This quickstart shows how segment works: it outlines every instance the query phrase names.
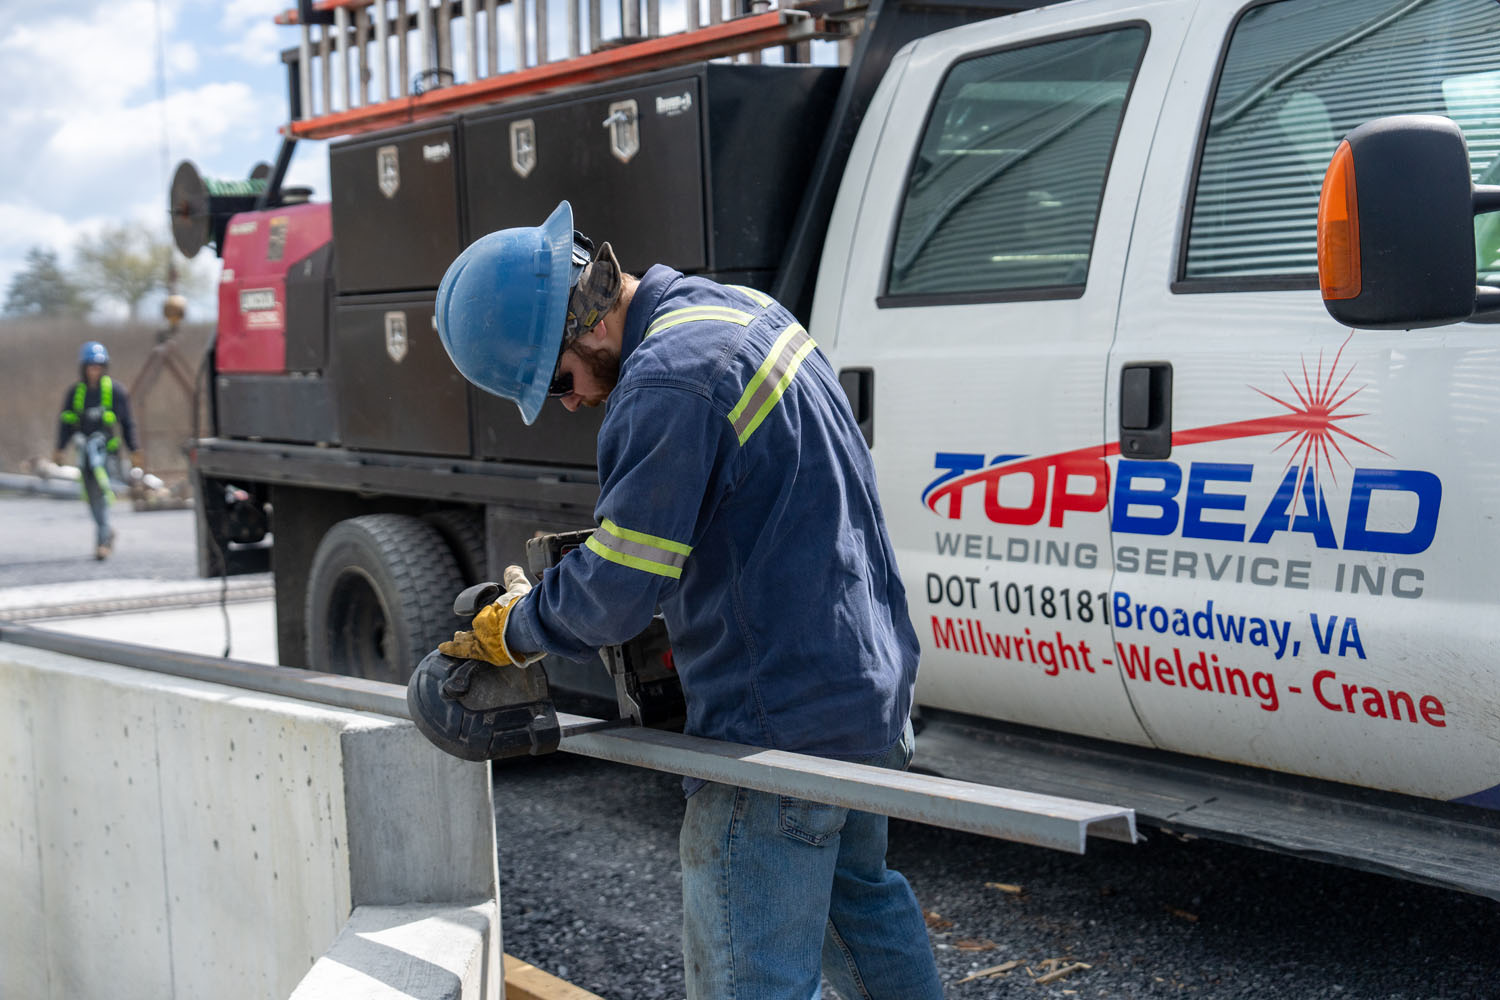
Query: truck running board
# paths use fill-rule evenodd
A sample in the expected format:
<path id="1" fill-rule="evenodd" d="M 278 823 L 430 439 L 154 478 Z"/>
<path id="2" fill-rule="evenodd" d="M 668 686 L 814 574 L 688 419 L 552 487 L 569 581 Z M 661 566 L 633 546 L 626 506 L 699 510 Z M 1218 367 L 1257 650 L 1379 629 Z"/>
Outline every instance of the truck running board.
<path id="1" fill-rule="evenodd" d="M 1141 824 L 1173 832 L 1231 842 L 1500 899 L 1500 812 L 1366 789 L 1104 741 L 1073 737 L 928 709 L 923 711 L 914 769 L 974 782 L 1004 781 L 1008 786 L 1040 794 L 1083 797 L 1119 803 L 1133 810 Z"/>

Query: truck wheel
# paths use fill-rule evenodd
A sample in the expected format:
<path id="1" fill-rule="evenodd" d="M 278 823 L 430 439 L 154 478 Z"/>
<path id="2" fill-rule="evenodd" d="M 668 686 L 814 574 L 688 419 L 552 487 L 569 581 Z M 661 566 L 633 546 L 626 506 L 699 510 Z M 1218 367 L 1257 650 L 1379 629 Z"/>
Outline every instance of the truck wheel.
<path id="1" fill-rule="evenodd" d="M 471 585 L 488 580 L 485 527 L 482 513 L 470 510 L 452 508 L 422 514 L 422 519 L 436 528 L 448 544 L 456 559 L 466 585 Z"/>
<path id="2" fill-rule="evenodd" d="M 434 527 L 415 517 L 390 514 L 363 515 L 339 522 L 324 536 L 314 555 L 307 585 L 307 665 L 314 670 L 404 684 L 422 658 L 463 624 L 452 612 L 452 600 L 466 584 L 449 546 Z"/>

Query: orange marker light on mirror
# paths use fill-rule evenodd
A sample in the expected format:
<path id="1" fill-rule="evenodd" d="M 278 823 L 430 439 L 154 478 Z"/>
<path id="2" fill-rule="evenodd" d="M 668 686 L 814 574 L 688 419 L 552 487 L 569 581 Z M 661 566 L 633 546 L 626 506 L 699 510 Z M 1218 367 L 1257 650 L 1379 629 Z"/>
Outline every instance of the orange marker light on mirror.
<path id="1" fill-rule="evenodd" d="M 1317 229 L 1317 253 L 1320 286 L 1324 300 L 1355 299 L 1361 291 L 1360 239 L 1355 181 L 1351 147 L 1347 141 L 1341 141 L 1326 172 L 1320 196 Z"/>

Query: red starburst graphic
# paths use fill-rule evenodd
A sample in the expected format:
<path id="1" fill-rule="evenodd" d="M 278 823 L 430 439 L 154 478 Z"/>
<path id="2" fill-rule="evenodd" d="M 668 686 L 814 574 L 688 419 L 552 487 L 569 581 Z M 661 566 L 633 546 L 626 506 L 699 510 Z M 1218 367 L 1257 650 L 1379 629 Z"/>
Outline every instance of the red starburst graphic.
<path id="1" fill-rule="evenodd" d="M 1355 366 L 1342 367 L 1342 352 L 1354 335 L 1351 330 L 1325 372 L 1322 350 L 1311 373 L 1303 356 L 1301 386 L 1286 372 L 1282 372 L 1296 403 L 1252 386 L 1248 387 L 1287 410 L 1273 415 L 1178 430 L 1172 433 L 1172 449 L 1260 436 L 1282 436 L 1272 453 L 1291 447 L 1283 474 L 1296 462 L 1300 466 L 1291 502 L 1292 510 L 1302 496 L 1313 506 L 1308 512 L 1316 518 L 1323 497 L 1319 478 L 1325 469 L 1336 484 L 1334 456 L 1354 467 L 1339 441 L 1340 437 L 1391 458 L 1389 453 L 1344 429 L 1340 424 L 1366 414 L 1342 411 L 1365 387 L 1347 388 Z M 1001 523 L 1035 523 L 1046 503 L 1043 490 L 1050 477 L 1057 483 L 1053 469 L 1065 470 L 1064 475 L 1094 475 L 1097 489 L 1087 496 L 1088 506 L 1067 509 L 1102 510 L 1107 502 L 1107 468 L 1101 473 L 1093 464 L 1122 454 L 1119 441 L 1040 456 L 1009 456 L 975 472 L 953 469 L 930 484 L 923 493 L 923 503 L 934 512 L 945 502 L 950 519 L 961 517 L 963 490 L 982 484 L 986 490 L 987 516 Z M 1030 473 L 1035 485 L 1033 506 L 1020 511 L 1007 508 L 997 500 L 1001 478 Z M 1315 490 L 1311 498 L 1302 493 L 1310 475 Z M 1051 525 L 1060 525 L 1060 509 L 1053 507 Z"/>
<path id="2" fill-rule="evenodd" d="M 1288 372 L 1282 374 L 1296 399 L 1295 404 L 1256 387 L 1249 387 L 1291 412 L 1281 418 L 1290 422 L 1287 435 L 1271 452 L 1276 452 L 1292 445 L 1283 473 L 1295 463 L 1301 463 L 1293 498 L 1301 495 L 1304 481 L 1310 468 L 1316 493 L 1322 494 L 1320 475 L 1325 468 L 1335 484 L 1337 480 L 1332 453 L 1336 453 L 1351 469 L 1354 465 L 1340 446 L 1339 437 L 1357 443 L 1389 457 L 1389 453 L 1340 427 L 1339 422 L 1366 415 L 1362 413 L 1339 413 L 1341 409 L 1363 390 L 1363 384 L 1342 395 L 1355 366 L 1352 362 L 1340 375 L 1342 352 L 1353 335 L 1352 331 L 1339 348 L 1325 375 L 1323 370 L 1324 356 L 1320 349 L 1315 370 L 1310 376 L 1305 355 L 1302 359 L 1302 385 L 1298 385 Z"/>

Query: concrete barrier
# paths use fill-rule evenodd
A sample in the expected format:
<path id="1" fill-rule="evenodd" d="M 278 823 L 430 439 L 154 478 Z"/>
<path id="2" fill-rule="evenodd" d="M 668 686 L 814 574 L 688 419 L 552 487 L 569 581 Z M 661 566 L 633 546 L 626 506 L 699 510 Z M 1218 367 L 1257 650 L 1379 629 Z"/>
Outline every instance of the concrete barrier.
<path id="1" fill-rule="evenodd" d="M 350 955 L 399 954 L 426 964 L 433 996 L 497 996 L 501 990 L 496 849 L 487 770 L 438 753 L 406 722 L 0 643 L 0 885 L 0 997 L 52 998 L 287 997 L 308 976 L 300 997 L 324 996 L 310 970 L 344 932 Z M 380 981 L 380 964 L 358 971 Z"/>

